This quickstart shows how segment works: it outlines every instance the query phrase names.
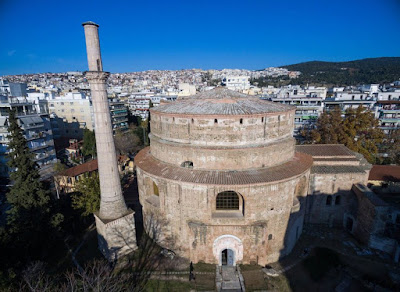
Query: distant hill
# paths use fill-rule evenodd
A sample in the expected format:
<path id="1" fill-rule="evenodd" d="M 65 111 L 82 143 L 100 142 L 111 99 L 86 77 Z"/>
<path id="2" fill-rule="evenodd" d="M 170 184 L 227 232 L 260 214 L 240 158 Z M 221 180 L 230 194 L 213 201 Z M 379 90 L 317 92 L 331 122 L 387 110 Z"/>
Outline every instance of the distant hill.
<path id="1" fill-rule="evenodd" d="M 298 78 L 290 81 L 288 79 L 288 83 L 297 84 L 305 84 L 348 85 L 352 85 L 374 83 L 389 83 L 400 79 L 400 57 L 382 57 L 380 58 L 372 58 L 343 62 L 332 62 L 314 61 L 284 66 L 280 67 L 293 71 L 299 71 L 303 74 Z"/>

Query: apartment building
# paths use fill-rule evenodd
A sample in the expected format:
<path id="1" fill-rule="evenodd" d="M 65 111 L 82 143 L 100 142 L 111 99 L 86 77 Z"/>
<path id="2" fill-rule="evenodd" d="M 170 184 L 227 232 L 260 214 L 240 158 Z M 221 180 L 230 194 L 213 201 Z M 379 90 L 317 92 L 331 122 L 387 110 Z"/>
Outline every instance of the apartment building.
<path id="1" fill-rule="evenodd" d="M 222 79 L 222 84 L 226 86 L 226 88 L 231 89 L 229 90 L 242 91 L 247 90 L 251 87 L 250 86 L 249 76 L 226 76 L 226 77 Z"/>
<path id="2" fill-rule="evenodd" d="M 116 100 L 118 99 L 112 99 L 114 100 L 109 100 L 110 109 L 112 125 L 114 135 L 116 130 L 126 131 L 129 127 L 128 122 L 128 110 L 126 106 L 123 102 Z"/>
<path id="3" fill-rule="evenodd" d="M 294 136 L 299 138 L 300 130 L 305 127 L 314 124 L 323 111 L 324 107 L 324 103 L 327 93 L 327 88 L 323 87 L 305 87 L 288 85 L 280 88 L 279 89 L 269 88 L 269 93 L 263 94 L 261 98 L 280 103 L 297 107 L 294 118 L 295 118 Z"/>
<path id="4" fill-rule="evenodd" d="M 90 130 L 94 130 L 94 118 L 93 114 L 92 103 L 88 96 L 81 92 L 69 92 L 48 100 L 48 107 L 51 114 L 52 122 L 54 129 L 55 138 L 63 137 L 81 139 L 83 136 L 83 130 L 86 128 Z"/>
<path id="5" fill-rule="evenodd" d="M 28 101 L 24 98 L 19 98 L 2 96 L 0 100 L 0 176 L 5 177 L 9 177 L 9 169 L 6 164 L 7 160 L 8 146 L 9 141 L 8 134 L 8 113 L 10 109 L 15 110 L 17 113 L 18 123 L 21 127 L 27 140 L 27 145 L 32 153 L 35 155 L 35 159 L 39 166 L 41 177 L 44 179 L 48 178 L 53 173 L 53 165 L 57 162 L 50 119 L 48 113 L 44 112 L 38 113 L 34 104 Z"/>

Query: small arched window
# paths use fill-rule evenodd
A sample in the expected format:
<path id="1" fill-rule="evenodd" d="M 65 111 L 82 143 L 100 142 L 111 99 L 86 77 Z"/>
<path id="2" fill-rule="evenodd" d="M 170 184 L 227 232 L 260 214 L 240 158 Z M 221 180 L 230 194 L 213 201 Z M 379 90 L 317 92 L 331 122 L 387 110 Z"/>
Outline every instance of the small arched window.
<path id="1" fill-rule="evenodd" d="M 240 119 L 240 124 L 243 124 L 243 119 Z"/>
<path id="2" fill-rule="evenodd" d="M 269 234 L 268 236 L 268 240 L 272 240 L 273 237 L 272 234 Z"/>
<path id="3" fill-rule="evenodd" d="M 264 117 L 262 117 L 261 120 L 262 124 L 264 121 Z"/>
<path id="4" fill-rule="evenodd" d="M 332 201 L 332 196 L 330 195 L 328 195 L 326 199 L 326 205 L 331 205 Z"/>
<path id="5" fill-rule="evenodd" d="M 214 119 L 214 122 L 215 124 L 219 122 L 218 121 L 217 119 Z"/>
<path id="6" fill-rule="evenodd" d="M 191 161 L 186 161 L 182 163 L 181 166 L 182 167 L 189 168 L 193 168 L 193 162 Z"/>
<path id="7" fill-rule="evenodd" d="M 225 191 L 218 194 L 216 198 L 216 210 L 239 210 L 239 197 L 237 193 L 233 191 Z"/>
<path id="8" fill-rule="evenodd" d="M 191 119 L 191 123 L 194 123 L 194 119 Z"/>
<path id="9" fill-rule="evenodd" d="M 335 205 L 340 205 L 341 198 L 340 195 L 337 195 L 335 199 Z"/>

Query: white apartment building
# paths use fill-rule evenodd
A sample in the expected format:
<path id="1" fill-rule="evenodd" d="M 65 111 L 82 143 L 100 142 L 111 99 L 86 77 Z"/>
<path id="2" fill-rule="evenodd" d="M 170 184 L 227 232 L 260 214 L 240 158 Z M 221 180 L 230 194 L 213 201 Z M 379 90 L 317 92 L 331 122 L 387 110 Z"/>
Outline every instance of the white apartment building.
<path id="1" fill-rule="evenodd" d="M 327 95 L 327 91 L 328 91 L 326 87 L 318 87 L 310 86 L 304 87 L 297 85 L 287 85 L 289 86 L 284 86 L 280 88 L 279 89 L 276 93 L 276 97 L 281 98 L 286 98 L 299 97 L 297 98 L 306 97 L 319 97 L 325 99 Z"/>
<path id="2" fill-rule="evenodd" d="M 243 76 L 227 76 L 222 80 L 222 84 L 226 86 L 228 89 L 238 91 L 248 90 L 250 87 L 250 85 L 249 76 L 245 76 L 241 75 Z"/>
<path id="3" fill-rule="evenodd" d="M 80 92 L 69 92 L 63 95 L 58 96 L 53 99 L 48 100 L 48 107 L 51 115 L 55 138 L 65 137 L 81 139 L 83 136 L 83 130 L 86 128 L 90 130 L 94 130 L 94 120 L 92 103 L 88 96 Z"/>
<path id="4" fill-rule="evenodd" d="M 324 103 L 327 110 L 329 110 L 336 106 L 340 107 L 342 111 L 346 111 L 349 108 L 357 108 L 361 106 L 365 107 L 375 112 L 374 106 L 376 98 L 366 93 L 358 91 L 345 91 L 341 92 L 336 92 L 332 98 L 326 98 Z"/>

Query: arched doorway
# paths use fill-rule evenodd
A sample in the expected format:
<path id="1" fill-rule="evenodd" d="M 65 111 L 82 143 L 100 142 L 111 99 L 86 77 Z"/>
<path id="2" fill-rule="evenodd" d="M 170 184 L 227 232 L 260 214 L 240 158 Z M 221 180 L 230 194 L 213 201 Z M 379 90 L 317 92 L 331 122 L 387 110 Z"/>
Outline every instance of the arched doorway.
<path id="1" fill-rule="evenodd" d="M 221 253 L 221 262 L 222 266 L 233 266 L 235 261 L 235 257 L 234 252 L 232 249 L 223 249 Z"/>
<path id="2" fill-rule="evenodd" d="M 222 235 L 215 239 L 213 246 L 213 253 L 219 265 L 236 266 L 237 262 L 243 260 L 243 246 L 242 242 L 238 237 L 231 235 Z"/>

